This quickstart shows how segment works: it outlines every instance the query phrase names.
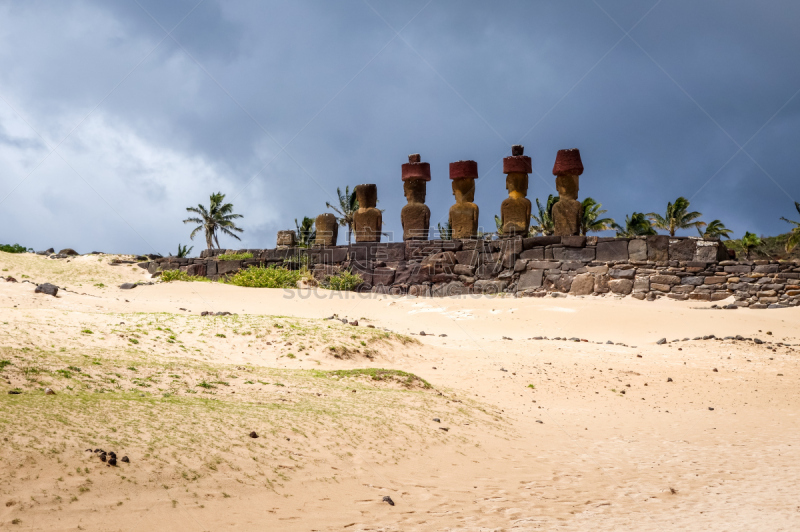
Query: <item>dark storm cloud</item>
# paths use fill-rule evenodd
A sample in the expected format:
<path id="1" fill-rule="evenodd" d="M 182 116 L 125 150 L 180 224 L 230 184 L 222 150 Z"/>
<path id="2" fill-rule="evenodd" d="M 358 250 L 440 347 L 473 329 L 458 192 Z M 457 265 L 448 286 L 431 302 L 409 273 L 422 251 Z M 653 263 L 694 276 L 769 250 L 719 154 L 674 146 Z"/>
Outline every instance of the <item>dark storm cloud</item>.
<path id="1" fill-rule="evenodd" d="M 0 241 L 118 251 L 166 251 L 187 240 L 184 207 L 206 201 L 210 192 L 222 189 L 244 215 L 244 243 L 225 242 L 232 247 L 273 246 L 275 231 L 294 226 L 294 218 L 319 215 L 341 186 L 377 182 L 387 230 L 400 233 L 399 212 L 405 202 L 398 173 L 407 153 L 420 152 L 433 168 L 427 196 L 434 220 L 444 222 L 452 201 L 447 163 L 467 157 L 479 161 L 478 200 L 482 225 L 490 229 L 505 193 L 500 161 L 513 143 L 522 142 L 533 161 L 529 198 L 544 198 L 554 191 L 551 169 L 558 148 L 580 147 L 586 168 L 580 194 L 596 198 L 619 220 L 632 211 L 660 211 L 681 194 L 708 220 L 720 218 L 739 235 L 746 230 L 773 235 L 789 228 L 777 218 L 793 214 L 792 198 L 800 199 L 794 152 L 800 138 L 800 70 L 795 59 L 800 41 L 794 28 L 800 9 L 795 2 L 691 1 L 458 2 L 446 0 L 309 2 L 30 2 L 0 7 L 0 200 Z M 42 159 L 69 134 L 56 153 Z"/>

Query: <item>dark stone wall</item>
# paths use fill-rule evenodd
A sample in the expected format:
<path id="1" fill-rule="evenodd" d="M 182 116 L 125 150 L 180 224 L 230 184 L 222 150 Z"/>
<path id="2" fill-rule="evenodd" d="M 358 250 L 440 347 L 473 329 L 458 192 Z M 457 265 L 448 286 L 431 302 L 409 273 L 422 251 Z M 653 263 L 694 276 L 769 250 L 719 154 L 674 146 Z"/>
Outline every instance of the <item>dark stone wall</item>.
<path id="1" fill-rule="evenodd" d="M 678 300 L 719 301 L 734 295 L 736 306 L 762 308 L 800 305 L 800 264 L 792 262 L 734 260 L 721 241 L 692 238 L 675 238 L 659 235 L 633 238 L 567 237 L 550 236 L 493 240 L 439 240 L 390 243 L 358 243 L 348 246 L 243 250 L 207 250 L 197 259 L 164 258 L 139 265 L 156 275 L 158 271 L 178 269 L 215 280 L 254 265 L 280 265 L 292 268 L 309 267 L 319 280 L 345 268 L 358 273 L 364 281 L 359 291 L 439 297 L 468 294 L 514 293 L 518 297 L 540 297 L 556 292 L 574 295 L 608 294 L 650 300 L 665 297 Z M 215 259 L 220 253 L 251 252 L 254 258 L 242 261 L 222 261 Z"/>

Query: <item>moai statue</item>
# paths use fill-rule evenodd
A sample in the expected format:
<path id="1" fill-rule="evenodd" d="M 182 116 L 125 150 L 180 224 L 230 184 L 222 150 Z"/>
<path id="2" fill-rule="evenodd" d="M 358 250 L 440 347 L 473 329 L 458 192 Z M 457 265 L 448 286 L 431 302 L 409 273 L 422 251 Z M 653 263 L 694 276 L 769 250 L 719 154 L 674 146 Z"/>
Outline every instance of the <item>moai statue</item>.
<path id="1" fill-rule="evenodd" d="M 575 236 L 580 234 L 581 223 L 583 215 L 583 207 L 577 199 L 579 188 L 579 178 L 584 169 L 578 149 L 558 150 L 557 156 L 553 170 L 553 174 L 557 176 L 556 181 L 556 187 L 559 194 L 559 201 L 553 206 L 552 213 L 555 231 L 554 236 Z"/>
<path id="2" fill-rule="evenodd" d="M 334 214 L 330 213 L 325 213 L 318 216 L 315 222 L 316 231 L 315 246 L 336 246 L 338 235 L 338 222 Z"/>
<path id="3" fill-rule="evenodd" d="M 524 149 L 523 145 L 513 145 L 512 150 L 512 156 L 503 159 L 503 172 L 507 174 L 506 187 L 510 196 L 501 203 L 501 217 L 503 236 L 513 236 L 518 235 L 527 236 L 529 229 L 531 213 L 531 202 L 526 197 L 528 189 L 528 174 L 532 172 L 531 158 L 523 155 Z"/>
<path id="4" fill-rule="evenodd" d="M 277 232 L 277 247 L 280 248 L 294 247 L 296 244 L 296 235 L 295 231 L 291 230 L 283 230 Z"/>
<path id="5" fill-rule="evenodd" d="M 354 229 L 356 242 L 380 242 L 382 227 L 382 212 L 376 208 L 377 200 L 377 186 L 374 184 L 362 184 L 355 187 L 356 196 L 359 204 L 359 208 L 354 215 Z"/>
<path id="6" fill-rule="evenodd" d="M 426 183 L 431 180 L 429 163 L 420 162 L 420 154 L 413 154 L 408 157 L 409 162 L 402 165 L 402 177 L 404 193 L 408 203 L 401 209 L 401 220 L 403 231 L 403 240 L 428 240 L 430 220 L 430 209 L 425 205 L 426 193 Z"/>
<path id="7" fill-rule="evenodd" d="M 474 203 L 475 181 L 478 177 L 478 171 L 477 162 L 469 160 L 450 163 L 450 177 L 454 196 L 457 203 L 451 207 L 449 213 L 449 220 L 452 231 L 452 239 L 471 239 L 477 236 L 479 212 L 478 206 Z"/>

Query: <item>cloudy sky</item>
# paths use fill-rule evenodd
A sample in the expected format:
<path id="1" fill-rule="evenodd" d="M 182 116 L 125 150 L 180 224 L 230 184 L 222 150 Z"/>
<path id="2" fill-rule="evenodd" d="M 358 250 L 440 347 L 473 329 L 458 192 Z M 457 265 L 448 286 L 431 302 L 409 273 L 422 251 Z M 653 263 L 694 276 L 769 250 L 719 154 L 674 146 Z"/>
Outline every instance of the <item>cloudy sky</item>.
<path id="1" fill-rule="evenodd" d="M 800 144 L 800 32 L 800 2 L 788 0 L 594 0 L 469 2 L 457 0 L 205 1 L 116 0 L 63 2 L 31 0 L 0 2 L 0 243 L 16 242 L 36 249 L 72 247 L 81 252 L 175 252 L 178 243 L 187 243 L 190 227 L 182 223 L 187 205 L 207 204 L 210 192 L 223 191 L 243 216 L 243 242 L 222 239 L 223 248 L 273 247 L 277 230 L 294 227 L 294 219 L 323 213 L 339 187 L 376 182 L 386 229 L 401 235 L 399 213 L 404 203 L 399 166 L 418 151 L 433 170 L 427 193 L 433 224 L 446 221 L 452 198 L 447 163 L 465 158 L 479 161 L 477 196 L 482 225 L 490 229 L 506 194 L 501 159 L 519 142 L 533 160 L 529 199 L 555 194 L 552 167 L 557 149 L 580 147 L 586 171 L 581 179 L 581 197 L 595 197 L 619 222 L 632 211 L 665 211 L 667 202 L 684 195 L 707 221 L 718 218 L 740 235 L 747 231 L 773 235 L 790 229 L 779 217 L 798 218 L 792 201 L 799 200 L 798 151 Z"/>

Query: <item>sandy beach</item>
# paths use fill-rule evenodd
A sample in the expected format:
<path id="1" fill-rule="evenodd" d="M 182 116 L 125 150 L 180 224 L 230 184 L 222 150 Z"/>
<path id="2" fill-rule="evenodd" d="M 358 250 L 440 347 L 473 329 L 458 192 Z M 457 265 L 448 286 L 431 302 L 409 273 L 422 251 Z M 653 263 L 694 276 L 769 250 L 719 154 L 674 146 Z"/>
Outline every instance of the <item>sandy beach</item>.
<path id="1" fill-rule="evenodd" d="M 451 530 L 796 530 L 800 522 L 800 490 L 799 309 L 724 310 L 702 303 L 608 297 L 511 298 L 472 296 L 434 299 L 315 291 L 252 289 L 213 283 L 155 283 L 121 291 L 121 282 L 154 281 L 136 265 L 112 265 L 110 256 L 82 256 L 66 261 L 1 253 L 0 266 L 19 282 L 0 282 L 0 449 L 0 530 Z M 57 297 L 34 293 L 35 283 L 48 281 L 62 287 Z M 101 461 L 95 448 L 130 458 L 113 466 Z M 365 372 L 369 367 L 397 371 Z"/>

